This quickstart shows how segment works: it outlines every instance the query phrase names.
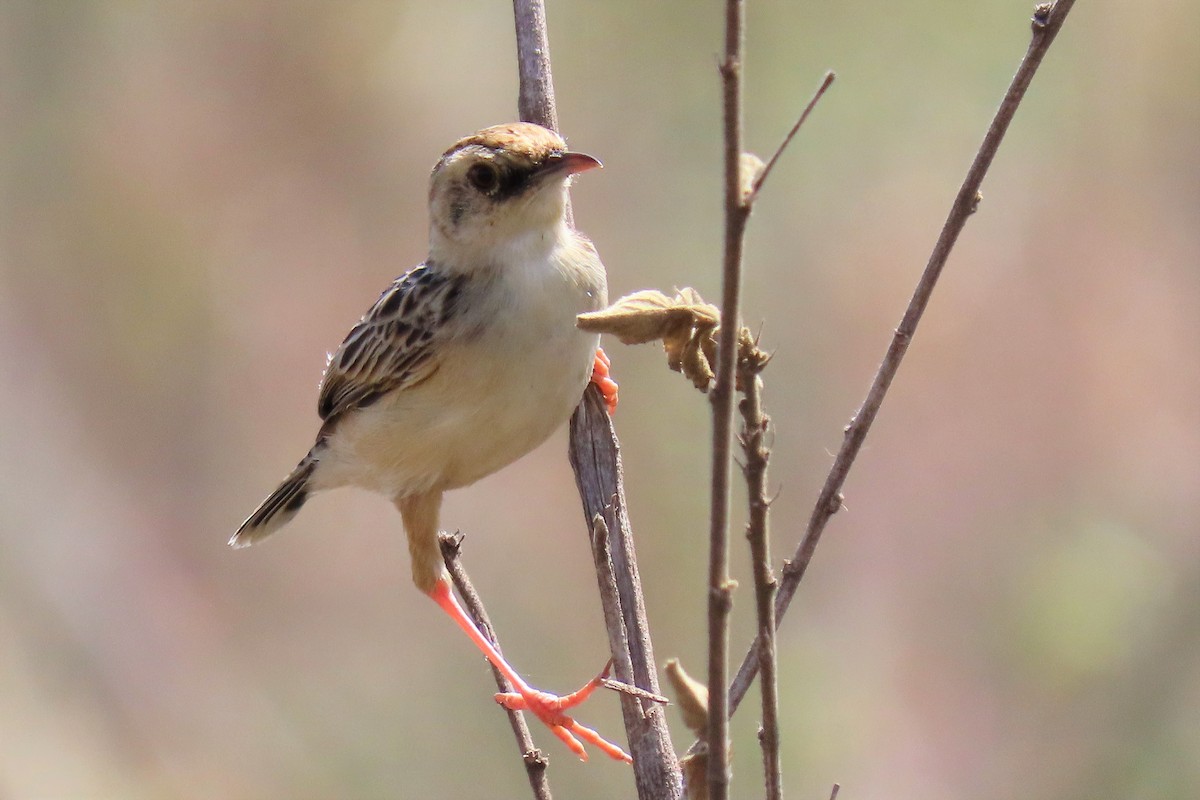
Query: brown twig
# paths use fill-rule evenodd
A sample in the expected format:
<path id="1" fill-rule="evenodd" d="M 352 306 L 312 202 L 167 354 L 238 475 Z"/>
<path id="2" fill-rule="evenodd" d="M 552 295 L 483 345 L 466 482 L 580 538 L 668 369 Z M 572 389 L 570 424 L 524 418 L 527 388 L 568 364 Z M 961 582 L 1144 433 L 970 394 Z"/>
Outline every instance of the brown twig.
<path id="1" fill-rule="evenodd" d="M 571 419 L 569 454 L 589 527 L 614 668 L 617 679 L 660 697 L 655 664 L 626 506 L 618 442 L 601 395 L 594 385 L 590 385 Z M 662 705 L 622 693 L 621 703 L 639 800 L 678 800 L 681 795 L 681 780 L 678 762 L 670 739 Z"/>
<path id="2" fill-rule="evenodd" d="M 747 483 L 749 508 L 747 536 L 751 551 L 759 647 L 758 662 L 761 675 L 761 700 L 762 716 L 759 736 L 763 759 L 766 800 L 783 800 L 780 752 L 780 731 L 778 707 L 777 652 L 775 641 L 776 622 L 774 599 L 778 587 L 770 564 L 769 521 L 770 499 L 767 494 L 766 476 L 770 452 L 765 440 L 770 420 L 763 412 L 761 400 L 762 384 L 759 375 L 767 360 L 744 359 L 738 354 L 738 383 L 744 393 L 740 406 L 743 419 L 741 442 L 745 459 L 743 470 Z M 828 71 L 795 123 L 745 191 L 743 203 L 749 213 L 773 169 L 835 78 L 835 73 Z"/>
<path id="3" fill-rule="evenodd" d="M 546 18 L 543 0 L 513 0 L 517 45 L 519 80 L 518 109 L 521 120 L 536 123 L 556 131 L 558 124 L 550 60 Z"/>
<path id="4" fill-rule="evenodd" d="M 746 535 L 750 546 L 754 585 L 758 634 L 762 645 L 759 650 L 762 717 L 759 735 L 764 767 L 765 794 L 766 800 L 783 800 L 780 755 L 780 730 L 778 712 L 778 696 L 774 598 L 776 590 L 776 581 L 771 566 L 769 536 L 769 498 L 767 492 L 767 473 L 770 451 L 766 440 L 771 420 L 763 412 L 761 395 L 762 381 L 759 373 L 765 363 L 739 359 L 739 381 L 745 394 L 739 405 L 743 423 L 740 440 L 745 460 L 743 470 L 747 484 L 749 509 Z"/>
<path id="5" fill-rule="evenodd" d="M 519 83 L 518 98 L 518 112 L 520 120 L 538 124 L 557 132 L 559 127 L 552 74 L 544 0 L 513 0 L 514 19 L 516 32 Z M 568 197 L 565 212 L 568 225 L 574 225 L 573 209 Z"/>
<path id="6" fill-rule="evenodd" d="M 783 154 L 813 110 L 815 106 L 830 86 L 836 77 L 834 72 L 828 71 L 812 97 L 793 126 L 786 135 L 752 183 L 746 198 L 747 205 L 752 205 L 760 192 L 766 180 Z"/>
<path id="7" fill-rule="evenodd" d="M 791 560 L 785 563 L 775 603 L 777 624 L 783 618 L 811 559 L 829 518 L 842 507 L 841 489 L 906 352 L 950 253 L 969 216 L 974 212 L 980 199 L 979 189 L 1006 132 L 1045 54 L 1061 28 L 1075 0 L 1058 0 L 1036 6 L 1033 18 L 1033 33 L 1029 47 L 994 117 L 954 201 L 929 260 L 862 405 L 845 430 L 844 439 L 812 512 L 804 537 Z M 746 655 L 730 689 L 729 714 L 735 711 L 757 673 L 759 643 L 757 639 Z"/>
<path id="8" fill-rule="evenodd" d="M 732 463 L 732 432 L 737 334 L 740 328 L 741 269 L 745 230 L 750 208 L 745 202 L 742 174 L 742 49 L 744 37 L 744 0 L 727 0 L 725 8 L 725 55 L 720 67 L 723 102 L 724 148 L 724 195 L 725 225 L 722 279 L 722 306 L 716 384 L 712 397 L 712 460 L 708 589 L 708 684 L 709 688 L 708 761 L 708 795 L 711 800 L 725 800 L 728 796 L 728 695 L 727 691 L 729 620 L 732 602 L 732 586 L 728 573 L 729 506 Z"/>
<path id="9" fill-rule="evenodd" d="M 460 556 L 462 535 L 443 532 L 438 535 L 443 558 L 455 588 L 462 599 L 465 608 L 482 634 L 500 651 L 500 645 L 484 606 L 461 563 Z M 548 760 L 544 753 L 536 748 L 521 711 L 506 710 L 525 765 L 528 778 L 536 800 L 552 800 L 550 789 L 546 772 Z M 491 666 L 499 692 L 510 693 L 515 689 L 497 668 Z"/>
<path id="10" fill-rule="evenodd" d="M 671 702 L 667 697 L 612 678 L 602 678 L 600 683 L 603 687 L 612 691 L 624 694 L 643 700 L 662 705 L 667 705 Z"/>
<path id="11" fill-rule="evenodd" d="M 620 619 L 621 626 L 607 625 L 613 661 L 620 680 L 654 695 L 659 695 L 656 670 L 625 502 L 619 450 L 619 444 L 597 387 L 590 385 L 571 419 L 569 453 L 590 533 L 598 515 L 609 531 L 604 548 L 593 547 L 599 579 L 603 585 L 616 584 L 616 598 L 606 592 L 602 600 L 606 619 Z M 681 792 L 680 771 L 661 705 L 644 708 L 639 700 L 623 692 L 621 702 L 639 800 L 678 800 Z M 514 0 L 520 84 L 519 111 L 521 119 L 558 130 L 543 0 Z"/>

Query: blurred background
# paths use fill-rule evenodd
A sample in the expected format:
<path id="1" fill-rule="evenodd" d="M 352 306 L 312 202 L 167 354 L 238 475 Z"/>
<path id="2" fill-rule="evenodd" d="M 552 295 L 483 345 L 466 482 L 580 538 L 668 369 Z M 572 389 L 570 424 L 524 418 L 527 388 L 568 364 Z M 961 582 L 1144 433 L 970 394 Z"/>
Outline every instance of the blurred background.
<path id="1" fill-rule="evenodd" d="M 482 659 L 411 582 L 399 518 L 387 500 L 349 489 L 322 496 L 266 546 L 234 553 L 225 540 L 310 445 L 323 360 L 386 284 L 425 255 L 427 171 L 457 137 L 516 116 L 512 8 L 505 2 L 5 2 L 0 7 L 0 790 L 3 798 L 521 798 L 529 788 Z M 1033 84 L 862 455 L 781 633 L 784 770 L 789 797 L 823 798 L 837 780 L 844 798 L 1179 798 L 1200 796 L 1200 5 L 1182 0 L 1080 2 Z M 746 111 L 749 147 L 768 156 L 829 67 L 839 78 L 773 176 L 750 224 L 744 314 L 775 353 L 765 399 L 775 422 L 773 538 L 777 561 L 793 551 L 847 421 L 861 400 L 987 124 L 1028 42 L 1029 1 L 822 3 L 757 0 L 749 5 Z M 688 285 L 717 300 L 720 250 L 719 4 L 552 3 L 548 10 L 561 120 L 573 146 L 606 162 L 576 183 L 576 217 L 607 261 L 613 293 Z M 545 689 L 571 690 L 603 666 L 607 648 L 563 434 L 504 472 L 448 497 L 442 521 L 466 533 L 465 559 L 515 665 Z M 658 662 L 674 656 L 703 673 L 709 406 L 649 348 L 607 343 L 623 392 L 617 420 Z M 556 794 L 570 798 L 632 797 L 630 771 L 597 755 L 582 766 L 540 728 Z M 735 796 L 760 797 L 754 693 L 735 720 Z M 735 655 L 750 641 L 752 600 L 739 516 L 735 521 Z M 616 699 L 600 696 L 581 711 L 582 720 L 622 739 Z M 670 714 L 679 748 L 691 739 Z"/>

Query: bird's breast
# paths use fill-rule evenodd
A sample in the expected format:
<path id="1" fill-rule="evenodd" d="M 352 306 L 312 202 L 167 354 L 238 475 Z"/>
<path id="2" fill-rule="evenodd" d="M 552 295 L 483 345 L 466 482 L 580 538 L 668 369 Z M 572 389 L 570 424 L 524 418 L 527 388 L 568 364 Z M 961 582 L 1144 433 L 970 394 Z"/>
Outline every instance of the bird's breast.
<path id="1" fill-rule="evenodd" d="M 436 488 L 447 489 L 468 485 L 508 465 L 541 444 L 570 416 L 589 380 L 599 336 L 580 331 L 575 324 L 576 314 L 601 307 L 606 301 L 603 269 L 589 243 L 584 251 L 538 263 L 528 263 L 473 284 L 464 292 L 460 333 L 439 346 L 436 371 L 420 385 L 392 393 L 340 423 L 336 442 L 330 442 L 344 482 L 393 496 Z"/>

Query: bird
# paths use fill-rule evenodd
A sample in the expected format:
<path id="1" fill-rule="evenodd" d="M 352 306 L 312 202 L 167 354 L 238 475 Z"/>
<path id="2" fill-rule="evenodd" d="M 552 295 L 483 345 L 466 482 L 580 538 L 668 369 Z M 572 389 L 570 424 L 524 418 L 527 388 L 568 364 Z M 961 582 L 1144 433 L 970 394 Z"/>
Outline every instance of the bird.
<path id="1" fill-rule="evenodd" d="M 580 738 L 618 760 L 632 762 L 627 753 L 566 713 L 601 683 L 598 677 L 570 695 L 558 696 L 530 687 L 477 628 L 456 600 L 439 548 L 440 509 L 444 492 L 468 486 L 499 470 L 537 447 L 568 419 L 590 382 L 598 385 L 611 415 L 619 395 L 597 335 L 578 330 L 575 316 L 607 305 L 606 271 L 592 242 L 572 226 L 568 192 L 573 176 L 603 166 L 594 156 L 570 150 L 557 132 L 528 122 L 490 126 L 457 141 L 436 162 L 429 180 L 429 246 L 426 260 L 394 280 L 328 358 L 318 394 L 319 429 L 314 444 L 292 472 L 239 527 L 228 544 L 240 548 L 256 543 L 293 519 L 313 494 L 346 485 L 386 495 L 399 510 L 410 553 L 413 584 L 434 600 L 517 690 L 495 697 L 505 707 L 530 710 L 583 761 L 588 759 Z"/>

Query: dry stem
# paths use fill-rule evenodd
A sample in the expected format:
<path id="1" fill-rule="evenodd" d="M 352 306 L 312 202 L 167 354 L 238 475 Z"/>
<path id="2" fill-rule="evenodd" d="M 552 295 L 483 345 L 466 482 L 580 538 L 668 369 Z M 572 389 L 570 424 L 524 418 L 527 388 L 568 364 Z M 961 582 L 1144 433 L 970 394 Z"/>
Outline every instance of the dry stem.
<path id="1" fill-rule="evenodd" d="M 749 515 L 746 535 L 750 546 L 758 627 L 761 680 L 762 719 L 759 735 L 764 767 L 764 777 L 767 800 L 783 800 L 780 756 L 780 742 L 774 600 L 777 584 L 770 564 L 769 515 L 770 500 L 767 493 L 767 471 L 770 454 L 767 437 L 771 420 L 763 412 L 761 397 L 762 383 L 759 372 L 764 364 L 740 359 L 739 370 L 744 396 L 739 405 L 743 422 L 740 440 L 745 459 L 743 470 L 748 488 Z"/>
<path id="2" fill-rule="evenodd" d="M 628 518 L 626 514 L 618 442 L 598 391 L 590 385 L 571 420 L 570 460 L 575 473 L 590 534 L 597 516 L 609 532 L 602 546 L 593 546 L 606 620 L 615 620 L 607 626 L 613 662 L 619 679 L 657 696 L 657 678 Z M 666 726 L 662 707 L 622 692 L 621 700 L 639 800 L 679 800 L 681 789 L 679 768 Z M 513 0 L 520 85 L 518 104 L 520 119 L 558 130 L 543 0 Z M 615 584 L 616 596 L 606 590 Z M 568 206 L 568 222 L 574 222 Z"/>
<path id="3" fill-rule="evenodd" d="M 590 384 L 570 423 L 570 456 L 588 525 L 593 534 L 592 544 L 615 672 L 618 679 L 658 696 L 657 675 L 626 506 L 618 442 L 600 392 Z M 678 800 L 682 789 L 679 767 L 666 724 L 664 709 L 658 704 L 622 692 L 621 701 L 639 800 Z"/>
<path id="4" fill-rule="evenodd" d="M 1059 0 L 1035 7 L 1032 40 L 959 190 L 933 251 L 863 403 L 845 430 L 844 439 L 812 512 L 805 535 L 790 562 L 785 563 L 775 604 L 777 622 L 783 618 L 810 561 L 829 518 L 842 507 L 841 489 L 905 354 L 952 248 L 970 215 L 974 212 L 980 199 L 979 189 L 1013 117 L 1045 54 L 1062 26 L 1075 0 Z M 733 714 L 759 669 L 758 639 L 747 653 L 729 691 L 729 712 Z"/>
<path id="5" fill-rule="evenodd" d="M 439 538 L 443 559 L 456 589 L 479 631 L 501 652 L 500 644 L 484 607 L 460 561 L 462 535 L 442 532 Z M 552 800 L 546 770 L 549 762 L 544 753 L 536 748 L 521 711 L 506 710 L 524 763 L 535 800 Z M 506 693 L 512 693 L 515 689 L 499 670 L 489 662 L 499 691 Z"/>
<path id="6" fill-rule="evenodd" d="M 728 574 L 728 541 L 736 335 L 740 327 L 741 271 L 745 229 L 749 213 L 742 178 L 742 50 L 744 35 L 744 0 L 726 0 L 725 57 L 720 67 L 724 112 L 724 191 L 725 229 L 722 283 L 722 309 L 716 383 L 712 398 L 712 459 L 708 591 L 708 683 L 709 689 L 708 758 L 708 795 L 711 800 L 728 799 L 728 694 L 727 690 L 729 621 L 733 589 Z"/>
<path id="7" fill-rule="evenodd" d="M 746 205 L 752 205 L 778 161 L 799 131 L 816 105 L 835 79 L 835 73 L 828 71 L 812 97 L 792 127 L 783 139 L 770 159 L 766 162 L 761 171 L 753 180 L 746 198 Z"/>

